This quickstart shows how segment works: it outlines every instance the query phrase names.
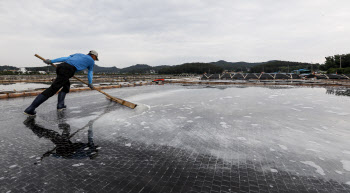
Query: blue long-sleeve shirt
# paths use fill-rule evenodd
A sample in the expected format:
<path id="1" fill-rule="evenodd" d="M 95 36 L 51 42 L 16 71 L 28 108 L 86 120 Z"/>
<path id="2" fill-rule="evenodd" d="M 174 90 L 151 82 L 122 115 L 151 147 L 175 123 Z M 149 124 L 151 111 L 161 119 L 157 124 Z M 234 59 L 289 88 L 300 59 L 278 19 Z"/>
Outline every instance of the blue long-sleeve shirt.
<path id="1" fill-rule="evenodd" d="M 51 60 L 52 63 L 63 62 L 67 63 L 76 67 L 77 71 L 76 72 L 82 71 L 83 70 L 88 69 L 88 80 L 89 84 L 92 84 L 93 74 L 93 69 L 95 62 L 91 56 L 83 54 L 77 53 L 78 54 L 74 54 L 67 57 L 63 57 Z"/>

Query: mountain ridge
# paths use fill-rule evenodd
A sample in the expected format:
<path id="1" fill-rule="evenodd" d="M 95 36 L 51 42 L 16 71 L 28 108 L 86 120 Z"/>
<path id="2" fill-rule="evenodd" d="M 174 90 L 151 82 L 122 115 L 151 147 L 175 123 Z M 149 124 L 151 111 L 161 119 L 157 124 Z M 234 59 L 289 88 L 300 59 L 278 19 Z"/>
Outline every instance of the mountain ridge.
<path id="1" fill-rule="evenodd" d="M 136 64 L 128 67 L 122 68 L 117 68 L 116 66 L 110 67 L 105 67 L 95 64 L 94 69 L 94 73 L 110 73 L 133 74 L 142 74 L 164 72 L 169 73 L 173 72 L 182 73 L 191 73 L 198 72 L 196 73 L 210 72 L 210 69 L 215 70 L 215 72 L 219 72 L 220 70 L 233 71 L 261 71 L 280 69 L 285 69 L 286 66 L 291 67 L 291 70 L 298 68 L 311 66 L 310 63 L 295 62 L 276 60 L 270 60 L 266 62 L 253 62 L 251 63 L 242 61 L 236 62 L 229 62 L 224 60 L 220 60 L 215 62 L 199 62 L 185 63 L 171 66 L 167 65 L 152 66 L 145 64 Z M 24 67 L 28 70 L 33 71 L 47 71 L 48 67 L 44 66 L 42 67 Z M 18 69 L 17 67 L 7 66 L 0 66 L 0 69 Z M 50 66 L 49 70 L 54 72 L 54 68 Z"/>

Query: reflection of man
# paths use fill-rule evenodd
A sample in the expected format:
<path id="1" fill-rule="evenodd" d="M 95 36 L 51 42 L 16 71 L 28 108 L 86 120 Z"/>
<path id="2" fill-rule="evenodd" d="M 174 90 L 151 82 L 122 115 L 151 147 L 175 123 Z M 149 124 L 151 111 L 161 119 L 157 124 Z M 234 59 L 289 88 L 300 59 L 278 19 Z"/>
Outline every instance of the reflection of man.
<path id="1" fill-rule="evenodd" d="M 88 139 L 88 143 L 80 143 L 82 142 L 74 143 L 69 140 L 74 135 L 70 135 L 70 125 L 66 123 L 59 123 L 59 129 L 63 130 L 61 135 L 57 132 L 52 130 L 46 129 L 39 125 L 35 123 L 35 117 L 28 117 L 23 123 L 36 134 L 39 138 L 43 137 L 51 140 L 56 146 L 53 150 L 47 152 L 42 156 L 45 157 L 52 155 L 55 157 L 61 157 L 67 159 L 83 159 L 87 157 L 91 159 L 95 158 L 98 152 L 97 147 L 99 146 L 95 146 L 93 140 L 92 122 L 89 122 Z"/>

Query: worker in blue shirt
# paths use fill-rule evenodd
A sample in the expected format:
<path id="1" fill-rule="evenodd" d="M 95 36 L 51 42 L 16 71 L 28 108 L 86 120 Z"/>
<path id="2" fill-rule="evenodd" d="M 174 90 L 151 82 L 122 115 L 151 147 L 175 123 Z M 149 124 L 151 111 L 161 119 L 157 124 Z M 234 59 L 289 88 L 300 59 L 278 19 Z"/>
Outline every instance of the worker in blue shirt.
<path id="1" fill-rule="evenodd" d="M 78 72 L 83 70 L 88 69 L 88 85 L 91 89 L 95 89 L 92 85 L 93 73 L 93 68 L 96 60 L 98 62 L 98 53 L 92 49 L 87 55 L 78 53 L 71 55 L 67 57 L 58 58 L 53 60 L 48 59 L 43 62 L 47 64 L 62 62 L 57 65 L 56 72 L 57 76 L 52 85 L 36 97 L 30 106 L 26 109 L 25 109 L 24 113 L 30 116 L 35 116 L 36 114 L 35 109 L 39 106 L 49 98 L 57 93 L 61 88 L 61 90 L 58 94 L 57 110 L 61 111 L 67 107 L 64 104 L 64 100 L 66 95 L 70 89 L 70 83 L 69 79 L 74 76 L 75 72 Z"/>

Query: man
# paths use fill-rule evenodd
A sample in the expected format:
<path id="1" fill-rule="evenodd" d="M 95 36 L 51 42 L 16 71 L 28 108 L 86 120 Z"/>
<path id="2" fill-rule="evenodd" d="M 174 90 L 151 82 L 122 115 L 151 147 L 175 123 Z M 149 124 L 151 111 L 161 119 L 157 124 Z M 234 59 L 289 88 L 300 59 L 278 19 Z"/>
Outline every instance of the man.
<path id="1" fill-rule="evenodd" d="M 78 53 L 71 55 L 67 57 L 58 58 L 53 60 L 48 59 L 43 62 L 49 65 L 53 63 L 62 62 L 63 63 L 58 64 L 56 70 L 57 77 L 56 78 L 50 87 L 37 96 L 30 106 L 26 109 L 25 109 L 24 113 L 30 116 L 35 116 L 36 114 L 35 109 L 39 106 L 49 98 L 57 93 L 61 88 L 61 90 L 58 94 L 57 110 L 61 111 L 67 107 L 64 105 L 64 101 L 66 94 L 70 89 L 70 83 L 69 78 L 73 77 L 75 72 L 78 72 L 83 70 L 88 69 L 88 85 L 91 89 L 95 89 L 92 85 L 93 69 L 95 61 L 98 61 L 98 53 L 92 49 L 87 55 Z"/>

